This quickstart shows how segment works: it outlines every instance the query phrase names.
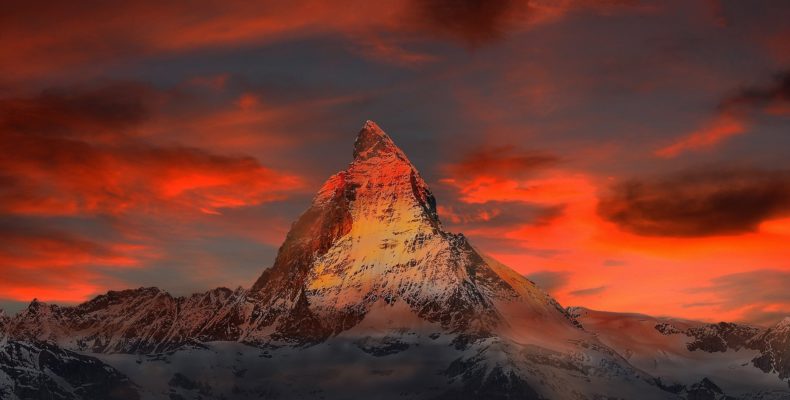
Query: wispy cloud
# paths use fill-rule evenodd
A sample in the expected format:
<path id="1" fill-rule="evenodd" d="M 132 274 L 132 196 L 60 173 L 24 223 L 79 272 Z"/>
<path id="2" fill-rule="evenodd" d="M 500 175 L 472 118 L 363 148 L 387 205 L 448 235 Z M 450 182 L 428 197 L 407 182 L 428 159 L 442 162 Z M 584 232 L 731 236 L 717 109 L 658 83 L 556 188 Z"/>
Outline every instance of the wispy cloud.
<path id="1" fill-rule="evenodd" d="M 678 139 L 673 143 L 665 147 L 656 150 L 655 154 L 660 157 L 672 158 L 689 151 L 697 151 L 711 148 L 734 136 L 747 133 L 753 114 L 762 112 L 769 113 L 790 114 L 790 72 L 785 71 L 776 75 L 773 84 L 762 86 L 750 86 L 741 88 L 734 93 L 722 99 L 717 107 L 715 115 L 700 128 Z"/>
<path id="2" fill-rule="evenodd" d="M 594 287 L 575 290 L 569 292 L 570 295 L 578 297 L 593 296 L 601 294 L 607 290 L 607 286 L 603 285 L 605 286 L 600 286 Z"/>

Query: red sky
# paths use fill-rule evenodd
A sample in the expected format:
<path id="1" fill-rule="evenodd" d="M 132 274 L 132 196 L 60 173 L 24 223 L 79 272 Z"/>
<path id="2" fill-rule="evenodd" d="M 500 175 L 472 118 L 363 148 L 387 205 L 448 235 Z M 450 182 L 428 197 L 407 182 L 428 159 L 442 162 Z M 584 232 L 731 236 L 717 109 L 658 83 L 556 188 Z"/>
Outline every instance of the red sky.
<path id="1" fill-rule="evenodd" d="M 465 233 L 476 246 L 539 283 L 565 305 L 712 320 L 735 320 L 766 324 L 790 313 L 790 135 L 790 7 L 783 1 L 496 0 L 492 1 L 404 0 L 389 2 L 338 1 L 244 2 L 207 0 L 196 2 L 81 2 L 67 6 L 34 1 L 10 6 L 0 16 L 0 240 L 0 305 L 15 311 L 34 298 L 61 303 L 79 302 L 110 289 L 157 285 L 180 295 L 219 286 L 248 286 L 271 261 L 290 224 L 307 205 L 322 181 L 349 162 L 354 135 L 366 118 L 376 120 L 410 156 L 437 195 L 442 219 L 450 230 Z"/>

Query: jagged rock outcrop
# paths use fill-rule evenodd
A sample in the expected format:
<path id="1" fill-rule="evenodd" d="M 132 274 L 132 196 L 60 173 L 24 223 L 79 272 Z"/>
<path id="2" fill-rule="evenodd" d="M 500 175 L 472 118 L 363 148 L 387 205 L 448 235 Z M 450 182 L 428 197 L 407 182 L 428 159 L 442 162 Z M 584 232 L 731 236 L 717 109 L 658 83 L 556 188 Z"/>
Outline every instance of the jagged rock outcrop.
<path id="1" fill-rule="evenodd" d="M 687 348 L 691 351 L 700 350 L 710 352 L 726 352 L 728 349 L 737 350 L 746 346 L 752 337 L 761 332 L 761 329 L 755 327 L 724 322 L 714 324 L 708 324 L 687 329 L 684 333 L 695 339 L 687 344 Z"/>
<path id="2" fill-rule="evenodd" d="M 761 334 L 757 335 L 747 343 L 747 347 L 759 350 L 761 354 L 752 360 L 754 365 L 766 372 L 773 372 L 778 374 L 780 378 L 787 379 L 790 385 L 790 317 L 786 317 L 781 321 Z"/>

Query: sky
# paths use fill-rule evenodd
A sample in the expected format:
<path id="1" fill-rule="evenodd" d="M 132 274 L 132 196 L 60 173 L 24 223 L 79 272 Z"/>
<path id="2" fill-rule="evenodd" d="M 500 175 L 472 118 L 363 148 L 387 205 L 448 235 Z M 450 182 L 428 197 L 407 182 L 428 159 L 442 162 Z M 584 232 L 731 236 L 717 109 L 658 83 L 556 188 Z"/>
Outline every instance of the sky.
<path id="1" fill-rule="evenodd" d="M 4 6 L 0 28 L 0 306 L 15 313 L 33 299 L 71 305 L 110 290 L 156 285 L 179 296 L 216 287 L 248 287 L 272 261 L 287 231 L 325 179 L 350 163 L 354 137 L 366 119 L 375 120 L 403 149 L 433 189 L 446 229 L 467 235 L 473 245 L 538 283 L 564 305 L 714 321 L 726 320 L 768 325 L 790 314 L 790 82 L 790 5 L 787 1 L 663 0 L 443 0 L 333 1 L 303 0 L 247 2 L 228 0 L 51 3 L 35 0 Z"/>

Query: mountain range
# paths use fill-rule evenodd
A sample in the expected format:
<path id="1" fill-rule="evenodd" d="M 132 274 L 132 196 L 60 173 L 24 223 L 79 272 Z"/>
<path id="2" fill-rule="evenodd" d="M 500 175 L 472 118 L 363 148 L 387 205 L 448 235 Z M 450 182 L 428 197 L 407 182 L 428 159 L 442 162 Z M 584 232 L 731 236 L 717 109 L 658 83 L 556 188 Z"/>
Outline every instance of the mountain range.
<path id="1" fill-rule="evenodd" d="M 790 317 L 770 329 L 724 322 L 718 324 L 563 307 L 526 277 L 480 252 L 463 235 L 447 232 L 440 221 L 434 196 L 407 156 L 374 122 L 367 121 L 356 138 L 351 165 L 326 180 L 309 207 L 292 226 L 274 261 L 249 288 L 220 288 L 180 298 L 156 288 L 111 291 L 77 306 L 50 305 L 35 300 L 16 316 L 0 315 L 0 399 L 273 399 L 310 398 L 335 399 L 375 398 L 456 399 L 790 399 Z"/>

